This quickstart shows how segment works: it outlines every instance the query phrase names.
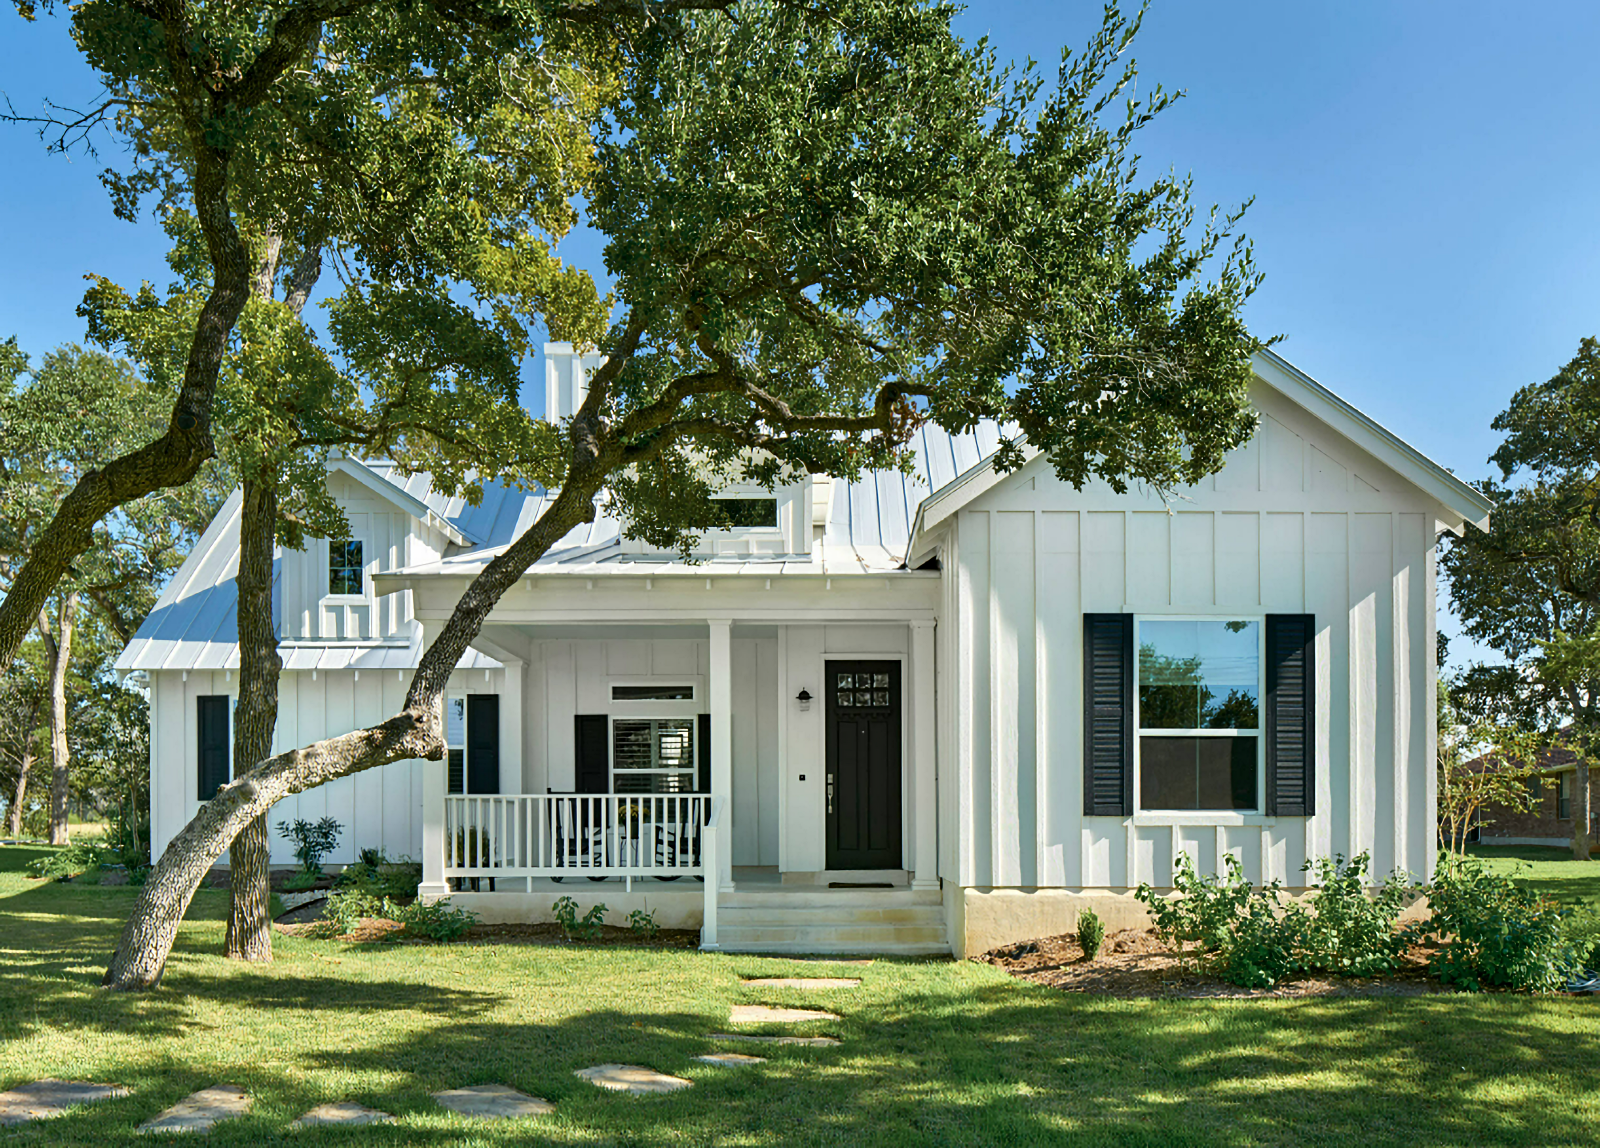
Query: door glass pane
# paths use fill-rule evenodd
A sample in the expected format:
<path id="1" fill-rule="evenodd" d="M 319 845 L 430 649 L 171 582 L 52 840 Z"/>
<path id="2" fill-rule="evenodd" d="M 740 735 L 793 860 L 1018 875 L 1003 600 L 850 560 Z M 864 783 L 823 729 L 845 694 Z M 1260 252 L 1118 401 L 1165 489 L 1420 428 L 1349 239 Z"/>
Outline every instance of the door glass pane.
<path id="1" fill-rule="evenodd" d="M 873 703 L 875 706 L 886 707 L 890 705 L 889 696 L 889 691 L 885 690 L 876 690 L 873 695 Z"/>
<path id="2" fill-rule="evenodd" d="M 852 687 L 853 683 L 853 678 L 851 674 L 845 673 L 837 674 L 838 679 L 837 686 L 842 689 Z"/>
<path id="3" fill-rule="evenodd" d="M 839 691 L 837 702 L 839 706 L 847 708 L 853 705 L 853 695 L 851 691 Z"/>
<path id="4" fill-rule="evenodd" d="M 873 687 L 878 688 L 887 689 L 889 686 L 889 674 L 885 673 L 878 673 L 873 675 Z"/>

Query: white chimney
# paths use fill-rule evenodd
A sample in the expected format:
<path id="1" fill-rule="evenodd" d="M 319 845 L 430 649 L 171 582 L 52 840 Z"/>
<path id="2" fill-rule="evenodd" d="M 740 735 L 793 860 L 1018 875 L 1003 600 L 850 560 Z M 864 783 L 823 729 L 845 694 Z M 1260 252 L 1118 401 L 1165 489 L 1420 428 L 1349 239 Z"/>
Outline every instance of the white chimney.
<path id="1" fill-rule="evenodd" d="M 572 344 L 567 342 L 544 343 L 545 369 L 545 418 L 554 424 L 571 417 L 583 402 L 587 392 L 587 380 L 604 359 L 597 351 L 579 356 Z"/>

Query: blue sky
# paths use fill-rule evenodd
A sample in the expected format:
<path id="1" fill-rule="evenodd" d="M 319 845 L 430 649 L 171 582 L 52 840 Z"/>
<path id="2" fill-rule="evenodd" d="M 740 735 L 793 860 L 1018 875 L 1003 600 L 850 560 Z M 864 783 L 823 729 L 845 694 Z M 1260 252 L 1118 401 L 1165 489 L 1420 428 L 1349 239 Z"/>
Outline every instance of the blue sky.
<path id="1" fill-rule="evenodd" d="M 1463 0 L 1156 0 L 1135 49 L 1142 81 L 1189 93 L 1142 136 L 1145 169 L 1193 172 L 1197 200 L 1229 206 L 1255 195 L 1245 226 L 1267 280 L 1247 310 L 1253 330 L 1285 336 L 1280 353 L 1428 454 L 1468 478 L 1483 474 L 1496 439 L 1488 424 L 1515 387 L 1548 377 L 1573 354 L 1581 336 L 1600 333 L 1600 70 L 1600 5 L 1589 2 L 1486 3 Z M 0 252 L 0 339 L 14 332 L 35 355 L 84 334 L 74 310 L 91 269 L 130 285 L 146 277 L 165 283 L 163 236 L 155 226 L 116 221 L 96 176 L 115 157 L 49 156 L 26 128 L 0 124 L 0 210 L 10 226 Z M 22 112 L 36 110 L 46 94 L 66 104 L 91 100 L 95 89 L 58 17 L 26 25 L 8 11 L 0 17 L 0 88 Z M 976 4 L 957 24 L 972 39 L 987 33 L 1002 58 L 1036 57 L 1052 71 L 1062 44 L 1082 44 L 1098 22 L 1099 2 L 1019 2 Z M 598 268 L 598 243 L 579 233 L 563 245 L 566 256 Z"/>

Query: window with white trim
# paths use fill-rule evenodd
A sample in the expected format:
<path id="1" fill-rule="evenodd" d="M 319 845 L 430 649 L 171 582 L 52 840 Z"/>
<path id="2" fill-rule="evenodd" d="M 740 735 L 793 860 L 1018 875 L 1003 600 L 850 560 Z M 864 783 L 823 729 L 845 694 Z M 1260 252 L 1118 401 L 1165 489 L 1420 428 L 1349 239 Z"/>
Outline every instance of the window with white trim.
<path id="1" fill-rule="evenodd" d="M 328 595 L 333 596 L 361 596 L 365 594 L 363 551 L 363 541 L 351 539 L 329 539 L 328 544 L 329 563 L 328 580 Z"/>
<path id="2" fill-rule="evenodd" d="M 612 720 L 611 789 L 612 793 L 687 793 L 695 790 L 697 763 L 695 742 L 697 721 L 693 718 L 619 718 Z"/>
<path id="3" fill-rule="evenodd" d="M 1214 619 L 1138 618 L 1136 624 L 1136 662 L 1138 805 L 1142 811 L 1254 811 L 1260 808 L 1261 743 L 1259 714 L 1262 691 L 1262 626 L 1259 619 Z"/>

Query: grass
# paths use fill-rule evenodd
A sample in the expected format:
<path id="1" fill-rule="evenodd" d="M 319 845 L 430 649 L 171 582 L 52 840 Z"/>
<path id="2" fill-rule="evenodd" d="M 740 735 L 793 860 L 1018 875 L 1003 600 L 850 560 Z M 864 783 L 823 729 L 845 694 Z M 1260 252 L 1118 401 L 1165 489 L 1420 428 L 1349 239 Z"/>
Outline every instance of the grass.
<path id="1" fill-rule="evenodd" d="M 1492 869 L 1509 874 L 1537 891 L 1555 897 L 1572 908 L 1581 903 L 1600 911 L 1600 860 L 1574 861 L 1568 848 L 1529 846 L 1500 846 L 1478 845 L 1468 847 L 1469 854 L 1486 860 Z"/>
<path id="2" fill-rule="evenodd" d="M 133 1094 L 47 1123 L 0 1130 L 0 1144 L 127 1144 L 137 1123 L 201 1086 L 233 1082 L 256 1098 L 249 1116 L 216 1127 L 206 1144 L 508 1145 L 525 1143 L 639 1145 L 698 1144 L 1289 1145 L 1590 1145 L 1600 1116 L 1600 1064 L 1593 1042 L 1600 1000 L 1497 995 L 1327 1000 L 1118 1001 L 1057 993 L 976 963 L 879 961 L 858 969 L 745 956 L 549 945 L 362 946 L 278 936 L 274 965 L 248 968 L 219 958 L 226 895 L 202 891 L 181 930 L 162 991 L 141 997 L 102 994 L 95 988 L 133 891 L 26 881 L 19 868 L 38 848 L 0 848 L 0 1089 L 43 1076 L 118 1082 Z M 736 1002 L 831 1006 L 844 1019 L 795 1027 L 844 1038 L 841 1048 L 767 1048 L 770 1064 L 736 1070 L 696 1063 Z M 499 1081 L 556 1102 L 557 1115 L 535 1122 L 478 1123 L 444 1112 L 428 1096 L 433 1090 Z M 573 1070 L 609 1061 L 643 1064 L 696 1081 L 692 1090 L 644 1099 L 609 1094 L 573 1077 Z M 320 1102 L 353 1099 L 397 1115 L 389 1127 L 288 1131 L 290 1121 Z M 744 989 L 743 975 L 861 975 L 861 988 L 824 993 Z"/>

